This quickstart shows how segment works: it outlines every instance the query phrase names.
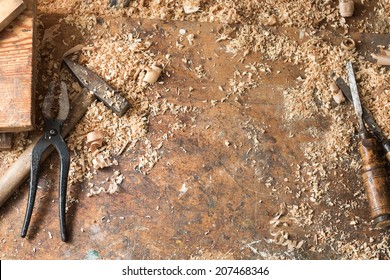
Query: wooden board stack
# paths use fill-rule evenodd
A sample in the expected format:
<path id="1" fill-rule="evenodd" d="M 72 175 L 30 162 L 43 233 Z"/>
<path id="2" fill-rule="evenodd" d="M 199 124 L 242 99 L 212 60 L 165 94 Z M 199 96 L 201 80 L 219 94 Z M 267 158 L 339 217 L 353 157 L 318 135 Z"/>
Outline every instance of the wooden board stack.
<path id="1" fill-rule="evenodd" d="M 35 0 L 0 0 L 0 132 L 13 132 L 28 131 L 33 129 L 33 50 L 34 32 Z M 9 138 L 11 134 L 6 134 L 1 137 Z M 9 140 L 1 142 L 9 144 Z"/>

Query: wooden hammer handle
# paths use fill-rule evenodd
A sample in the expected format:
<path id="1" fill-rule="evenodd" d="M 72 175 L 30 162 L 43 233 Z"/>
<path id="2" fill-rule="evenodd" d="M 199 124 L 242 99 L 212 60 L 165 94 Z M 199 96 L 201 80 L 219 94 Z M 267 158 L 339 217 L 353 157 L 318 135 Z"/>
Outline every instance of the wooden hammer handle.
<path id="1" fill-rule="evenodd" d="M 31 153 L 33 148 L 42 135 L 40 135 L 34 138 L 32 143 L 7 170 L 0 178 L 0 208 L 17 188 L 29 178 L 29 176 L 31 165 Z M 83 91 L 76 96 L 71 102 L 71 110 L 69 115 L 63 126 L 61 133 L 62 137 L 65 137 L 75 126 L 83 116 L 95 98 L 91 95 Z M 42 155 L 42 161 L 44 161 L 55 148 L 51 147 Z"/>

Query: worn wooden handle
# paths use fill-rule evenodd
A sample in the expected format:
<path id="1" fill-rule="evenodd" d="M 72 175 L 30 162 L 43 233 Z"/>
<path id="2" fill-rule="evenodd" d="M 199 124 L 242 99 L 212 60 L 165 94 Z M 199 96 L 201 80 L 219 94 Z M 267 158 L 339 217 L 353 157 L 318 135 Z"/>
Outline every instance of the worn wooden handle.
<path id="1" fill-rule="evenodd" d="M 42 135 L 39 135 L 33 139 L 32 143 L 7 170 L 0 178 L 0 208 L 17 188 L 28 179 L 31 166 L 31 152 L 36 143 Z M 71 131 L 83 116 L 95 98 L 91 95 L 81 91 L 71 102 L 71 110 L 68 118 L 63 126 L 61 134 L 64 137 Z M 53 148 L 49 148 L 42 156 L 42 161 L 46 159 L 53 150 Z"/>
<path id="2" fill-rule="evenodd" d="M 377 227 L 386 227 L 390 226 L 390 187 L 389 180 L 385 164 L 378 155 L 378 148 L 375 139 L 371 138 L 367 138 L 362 140 L 359 146 L 359 150 L 363 161 L 362 172 L 363 181 L 370 208 L 371 216 Z"/>

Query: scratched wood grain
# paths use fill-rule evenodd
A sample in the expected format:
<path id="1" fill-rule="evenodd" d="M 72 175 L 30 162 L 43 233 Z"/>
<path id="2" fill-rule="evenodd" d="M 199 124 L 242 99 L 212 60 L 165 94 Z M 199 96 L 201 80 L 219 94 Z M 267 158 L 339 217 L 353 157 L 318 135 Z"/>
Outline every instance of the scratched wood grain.
<path id="1" fill-rule="evenodd" d="M 33 77 L 34 23 L 36 0 L 26 0 L 27 9 L 6 28 L 0 32 L 0 127 L 0 131 L 5 132 L 10 132 L 27 131 L 33 128 Z"/>
<path id="2" fill-rule="evenodd" d="M 0 210 L 0 259 L 84 259 L 94 251 L 101 259 L 216 259 L 221 258 L 252 259 L 263 258 L 258 254 L 283 255 L 287 247 L 265 241 L 271 239 L 270 221 L 279 210 L 279 204 L 299 205 L 302 200 L 294 195 L 301 187 L 295 183 L 295 167 L 303 157 L 301 145 L 315 140 L 305 131 L 309 127 L 324 130 L 328 129 L 326 122 L 316 119 L 291 124 L 295 137 L 289 137 L 290 129 L 283 121 L 283 89 L 294 84 L 300 74 L 299 69 L 276 62 L 272 64 L 272 73 L 262 75 L 262 82 L 258 87 L 243 94 L 238 100 L 230 99 L 210 107 L 204 100 L 219 100 L 226 95 L 217 86 L 227 87 L 234 71 L 246 71 L 244 65 L 226 51 L 226 42 L 216 42 L 216 33 L 224 27 L 218 23 L 172 22 L 128 19 L 113 19 L 110 32 L 124 32 L 146 38 L 152 34 L 152 51 L 161 55 L 172 54 L 172 62 L 169 69 L 170 77 L 162 76 L 164 84 L 155 84 L 148 97 L 154 101 L 156 92 L 173 104 L 198 107 L 201 112 L 180 116 L 181 121 L 190 129 L 179 131 L 161 147 L 162 158 L 147 176 L 134 170 L 134 162 L 146 150 L 141 142 L 118 157 L 119 165 L 102 170 L 92 180 L 69 186 L 69 195 L 72 199 L 67 214 L 70 242 L 65 244 L 59 239 L 58 206 L 58 157 L 54 154 L 42 167 L 41 179 L 28 239 L 20 239 L 20 234 L 27 198 L 26 183 Z M 338 259 L 337 253 L 329 246 L 323 245 L 321 253 L 309 250 L 317 241 L 312 238 L 316 232 L 314 225 L 304 229 L 291 225 L 288 230 L 292 240 L 305 240 L 304 248 L 292 254 L 288 258 L 307 259 Z M 59 21 L 59 15 L 44 15 L 40 18 L 45 28 L 60 24 L 62 33 L 55 40 L 54 59 L 59 59 L 69 47 L 61 42 L 76 44 L 88 42 L 89 38 L 80 36 L 73 28 Z M 119 194 L 87 197 L 89 183 L 99 184 L 112 174 L 113 169 L 121 171 L 125 178 Z M 170 113 L 151 117 L 148 138 L 156 147 L 175 119 Z M 343 174 L 336 179 L 338 183 L 352 187 L 335 189 L 330 195 L 351 201 L 358 188 L 356 175 Z M 350 220 L 340 217 L 343 231 L 350 232 L 350 240 L 362 240 L 369 235 L 377 239 L 378 233 L 360 229 L 351 232 Z M 175 45 L 180 28 L 197 35 L 194 45 L 178 50 Z M 209 74 L 203 79 L 198 79 L 188 68 L 193 66 L 183 63 L 183 59 L 193 61 L 194 65 L 203 65 Z M 317 218 L 327 211 L 335 215 L 340 211 L 338 206 L 328 209 L 322 204 L 312 206 Z M 266 187 L 263 179 L 274 178 L 273 184 L 278 190 Z M 259 57 L 253 54 L 247 56 L 247 63 L 259 62 Z M 353 211 L 365 220 L 368 215 L 362 208 Z M 38 89 L 48 83 L 38 76 Z M 260 146 L 255 148 L 252 134 L 257 136 Z M 42 72 L 47 66 L 42 59 L 38 66 Z M 194 89 L 191 95 L 186 92 L 190 86 Z M 78 42 L 68 41 L 74 35 Z M 266 125 L 268 130 L 261 132 L 260 128 Z M 187 190 L 184 195 L 181 191 L 184 184 Z M 328 227 L 334 221 L 324 221 Z M 228 147 L 225 143 L 226 139 L 232 143 Z M 252 251 L 246 244 L 252 244 Z M 40 54 L 45 51 L 43 45 Z M 250 126 L 245 126 L 250 119 Z"/>

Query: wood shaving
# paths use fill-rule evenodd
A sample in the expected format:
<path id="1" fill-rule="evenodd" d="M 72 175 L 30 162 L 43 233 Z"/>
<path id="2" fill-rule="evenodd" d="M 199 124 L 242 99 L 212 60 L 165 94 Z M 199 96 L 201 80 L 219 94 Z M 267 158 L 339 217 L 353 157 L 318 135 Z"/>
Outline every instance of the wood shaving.
<path id="1" fill-rule="evenodd" d="M 142 80 L 147 83 L 151 84 L 156 83 L 162 71 L 162 69 L 161 68 L 154 65 L 152 66 L 147 68 L 147 71 L 145 75 Z"/>
<path id="2" fill-rule="evenodd" d="M 98 154 L 92 159 L 92 163 L 95 170 L 100 169 L 114 165 L 113 164 L 113 162 L 110 157 L 105 156 L 105 154 Z"/>
<path id="3" fill-rule="evenodd" d="M 87 195 L 89 197 L 93 196 L 98 195 L 101 193 L 111 194 L 111 195 L 116 193 L 120 191 L 120 186 L 123 182 L 124 178 L 123 174 L 120 173 L 120 171 L 115 171 L 113 175 L 111 177 L 109 181 L 109 185 L 107 189 L 103 187 L 97 187 L 92 184 L 89 191 Z"/>
<path id="4" fill-rule="evenodd" d="M 186 0 L 185 2 L 184 0 L 183 6 L 184 12 L 187 14 L 195 13 L 195 12 L 199 11 L 200 7 L 200 0 Z"/>
<path id="5" fill-rule="evenodd" d="M 68 50 L 63 54 L 63 58 L 64 58 L 68 56 L 77 52 L 82 51 L 82 50 L 85 46 L 81 44 L 77 44 L 79 45 L 76 45 Z"/>
<path id="6" fill-rule="evenodd" d="M 297 241 L 293 239 L 292 241 L 287 229 L 292 221 L 288 218 L 283 218 L 287 213 L 287 207 L 284 203 L 280 205 L 280 210 L 276 214 L 269 222 L 270 226 L 270 234 L 274 238 L 266 241 L 275 244 L 285 246 L 288 251 L 298 250 L 301 249 L 304 243 L 304 240 Z"/>

